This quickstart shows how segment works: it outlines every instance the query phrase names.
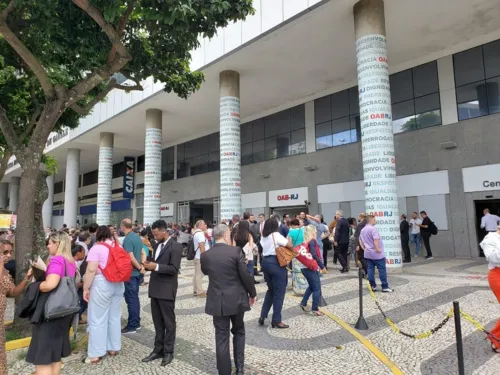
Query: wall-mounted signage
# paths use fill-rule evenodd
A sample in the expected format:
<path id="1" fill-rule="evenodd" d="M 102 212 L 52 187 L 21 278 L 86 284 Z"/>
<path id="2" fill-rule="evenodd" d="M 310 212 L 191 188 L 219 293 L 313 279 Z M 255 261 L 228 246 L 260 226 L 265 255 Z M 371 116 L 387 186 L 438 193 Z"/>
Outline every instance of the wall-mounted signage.
<path id="1" fill-rule="evenodd" d="M 172 217 L 174 212 L 174 203 L 165 203 L 160 205 L 160 216 L 163 217 Z"/>
<path id="2" fill-rule="evenodd" d="M 464 192 L 470 192 L 487 191 L 500 190 L 500 164 L 493 164 L 491 165 L 487 165 L 475 167 L 465 168 L 462 169 L 464 189 Z"/>
<path id="3" fill-rule="evenodd" d="M 134 179 L 135 171 L 135 157 L 125 157 L 124 162 L 125 166 L 123 178 L 123 198 L 127 198 L 131 199 L 134 198 L 134 194 L 135 178 Z"/>
<path id="4" fill-rule="evenodd" d="M 299 188 L 295 188 L 285 189 L 281 190 L 269 191 L 269 207 L 274 208 L 278 207 L 297 206 L 306 206 L 305 201 L 308 201 L 308 187 L 301 187 Z"/>

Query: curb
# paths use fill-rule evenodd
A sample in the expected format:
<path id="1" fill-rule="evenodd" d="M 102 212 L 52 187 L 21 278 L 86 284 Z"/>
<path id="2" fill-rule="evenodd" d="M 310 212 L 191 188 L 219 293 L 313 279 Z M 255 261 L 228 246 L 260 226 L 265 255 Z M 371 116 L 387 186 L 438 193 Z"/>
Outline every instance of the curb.
<path id="1" fill-rule="evenodd" d="M 29 346 L 31 342 L 32 337 L 28 337 L 20 339 L 9 341 L 5 344 L 6 351 L 11 351 L 20 349 L 25 348 Z M 69 335 L 73 335 L 73 328 L 71 328 L 69 334 Z"/>

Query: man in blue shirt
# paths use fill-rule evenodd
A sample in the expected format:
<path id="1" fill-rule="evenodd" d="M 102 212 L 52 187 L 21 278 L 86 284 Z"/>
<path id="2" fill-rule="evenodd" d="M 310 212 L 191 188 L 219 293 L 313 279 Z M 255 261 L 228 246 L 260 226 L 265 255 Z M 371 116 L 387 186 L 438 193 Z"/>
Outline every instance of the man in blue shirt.
<path id="1" fill-rule="evenodd" d="M 145 270 L 141 262 L 141 256 L 143 248 L 143 244 L 141 238 L 133 230 L 132 219 L 124 219 L 121 223 L 121 229 L 125 235 L 123 242 L 123 248 L 129 253 L 133 269 L 132 275 L 130 281 L 124 283 L 125 285 L 125 291 L 124 295 L 128 310 L 128 322 L 125 328 L 121 329 L 123 334 L 134 333 L 141 328 L 140 319 L 139 285 L 143 282 Z"/>

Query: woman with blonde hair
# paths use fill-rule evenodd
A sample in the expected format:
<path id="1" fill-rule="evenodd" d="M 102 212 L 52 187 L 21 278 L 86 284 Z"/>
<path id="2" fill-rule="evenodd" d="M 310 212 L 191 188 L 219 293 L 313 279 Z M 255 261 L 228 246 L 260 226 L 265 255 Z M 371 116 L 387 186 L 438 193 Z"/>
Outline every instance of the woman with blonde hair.
<path id="1" fill-rule="evenodd" d="M 301 271 L 308 283 L 308 287 L 305 292 L 300 306 L 304 312 L 309 312 L 307 305 L 309 298 L 312 293 L 312 313 L 317 316 L 323 316 L 324 314 L 319 311 L 319 305 L 321 294 L 321 289 L 320 272 L 318 271 L 325 269 L 325 267 L 319 254 L 319 247 L 316 239 L 317 231 L 315 227 L 311 225 L 309 225 L 304 228 L 304 245 L 315 261 L 317 266 L 316 269 L 311 269 L 299 262 L 299 264 Z"/>
<path id="2" fill-rule="evenodd" d="M 40 324 L 32 324 L 32 338 L 27 355 L 26 361 L 35 365 L 37 375 L 59 375 L 61 371 L 61 359 L 71 354 L 71 347 L 69 337 L 69 331 L 73 315 L 69 315 L 61 318 L 47 321 L 43 319 Z M 41 282 L 39 288 L 41 293 L 48 293 L 57 288 L 61 279 L 66 276 L 75 277 L 76 271 L 76 265 L 71 252 L 71 239 L 66 232 L 60 231 L 49 236 L 47 248 L 51 257 L 47 267 L 45 281 Z"/>

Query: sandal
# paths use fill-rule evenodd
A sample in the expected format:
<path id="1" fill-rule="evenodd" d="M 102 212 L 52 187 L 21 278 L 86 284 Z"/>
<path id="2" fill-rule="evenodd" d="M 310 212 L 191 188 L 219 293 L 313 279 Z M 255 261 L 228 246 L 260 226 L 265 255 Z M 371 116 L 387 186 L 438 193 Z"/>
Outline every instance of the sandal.
<path id="1" fill-rule="evenodd" d="M 324 316 L 325 314 L 318 310 L 319 311 L 312 311 L 312 313 L 314 316 L 318 316 L 318 317 L 320 316 Z"/>
<path id="2" fill-rule="evenodd" d="M 118 354 L 118 352 L 116 351 L 108 351 L 107 353 L 109 357 L 116 357 Z"/>
<path id="3" fill-rule="evenodd" d="M 310 312 L 310 311 L 307 306 L 299 305 L 302 310 L 307 313 Z"/>
<path id="4" fill-rule="evenodd" d="M 95 365 L 99 364 L 102 360 L 102 357 L 100 357 L 92 359 L 88 357 L 84 357 L 82 360 L 82 363 L 88 364 Z"/>
<path id="5" fill-rule="evenodd" d="M 495 353 L 500 354 L 500 348 L 496 347 L 495 346 L 492 342 L 491 347 L 492 351 Z"/>

